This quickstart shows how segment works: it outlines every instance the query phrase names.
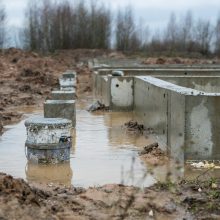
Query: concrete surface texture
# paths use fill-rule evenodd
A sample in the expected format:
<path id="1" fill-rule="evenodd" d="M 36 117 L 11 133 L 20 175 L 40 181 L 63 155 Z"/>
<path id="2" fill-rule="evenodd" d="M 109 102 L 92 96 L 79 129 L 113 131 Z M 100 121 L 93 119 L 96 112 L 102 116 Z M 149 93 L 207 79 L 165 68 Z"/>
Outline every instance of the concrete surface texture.
<path id="1" fill-rule="evenodd" d="M 133 108 L 133 78 L 131 77 L 125 77 L 127 78 L 119 77 L 111 77 L 110 80 L 110 108 L 116 110 L 132 110 Z"/>
<path id="2" fill-rule="evenodd" d="M 26 152 L 26 156 L 28 160 L 33 163 L 57 163 L 70 160 L 70 149 L 72 145 L 71 141 L 72 129 L 72 123 L 70 120 L 58 118 L 50 118 L 36 117 L 26 121 L 25 124 L 27 131 L 27 139 L 25 144 Z"/>
<path id="3" fill-rule="evenodd" d="M 73 100 L 46 100 L 44 104 L 44 117 L 47 118 L 63 118 L 71 120 L 72 122 L 73 127 L 75 127 L 76 122 L 75 101 Z"/>
<path id="4" fill-rule="evenodd" d="M 76 94 L 75 90 L 65 91 L 57 90 L 59 91 L 52 91 L 51 94 L 51 99 L 54 100 L 75 100 L 76 98 Z"/>
<path id="5" fill-rule="evenodd" d="M 184 68 L 184 66 L 166 67 L 158 69 L 156 68 L 146 68 L 138 69 L 132 68 L 128 69 L 124 68 L 119 69 L 124 72 L 125 76 L 112 76 L 111 73 L 115 66 L 104 69 L 96 67 L 93 73 L 93 78 L 94 96 L 109 106 L 111 110 L 115 111 L 134 110 L 138 119 L 142 123 L 148 128 L 152 128 L 161 144 L 162 148 L 166 149 L 174 158 L 195 160 L 196 159 L 219 160 L 220 156 L 220 148 L 218 147 L 220 143 L 219 135 L 220 129 L 220 88 L 220 69 L 218 65 L 214 66 L 196 66 Z"/>
<path id="6" fill-rule="evenodd" d="M 27 142 L 33 144 L 46 144 L 44 143 L 50 144 L 54 144 L 59 143 L 59 140 L 61 136 L 71 136 L 71 133 L 72 123 L 70 120 L 61 118 L 50 118 L 38 117 L 34 117 L 30 119 L 25 121 L 25 125 L 27 130 Z"/>
<path id="7" fill-rule="evenodd" d="M 158 75 L 171 75 L 184 76 L 188 75 L 193 76 L 203 76 L 201 75 L 218 76 L 220 73 L 220 68 L 212 69 L 214 68 L 191 68 L 193 67 L 187 68 L 167 68 L 164 67 L 160 68 L 132 68 L 134 69 L 124 68 L 118 69 L 118 71 L 123 71 L 124 75 L 127 76 L 140 76 L 151 75 L 149 76 Z M 112 69 L 108 69 L 102 68 L 95 71 L 100 75 L 105 75 L 110 74 L 112 73 Z"/>
<path id="8" fill-rule="evenodd" d="M 74 91 L 76 86 L 76 77 L 77 75 L 75 71 L 69 70 L 62 74 L 62 75 L 59 79 L 60 90 L 69 91 Z"/>
<path id="9" fill-rule="evenodd" d="M 71 70 L 68 70 L 62 74 L 62 77 L 65 78 L 76 78 L 77 77 L 77 73 L 75 71 Z"/>
<path id="10" fill-rule="evenodd" d="M 59 78 L 60 89 L 63 90 L 71 90 L 75 88 L 76 83 L 76 79 L 74 78 L 66 78 L 60 77 L 62 78 Z"/>
<path id="11" fill-rule="evenodd" d="M 157 78 L 161 79 L 174 84 L 185 87 L 190 88 L 197 90 L 202 91 L 209 93 L 216 93 L 220 92 L 220 76 L 164 76 L 160 75 L 162 76 L 157 76 Z"/>
<path id="12" fill-rule="evenodd" d="M 178 158 L 182 156 L 186 159 L 217 159 L 220 155 L 216 154 L 218 151 L 217 149 L 218 141 L 215 134 L 219 132 L 218 108 L 218 104 L 220 101 L 220 93 L 206 93 L 188 88 L 175 85 L 168 82 L 151 77 L 135 77 L 134 88 L 134 110 L 143 121 L 145 126 L 152 127 L 163 143 L 168 146 L 168 150 L 172 156 Z"/>

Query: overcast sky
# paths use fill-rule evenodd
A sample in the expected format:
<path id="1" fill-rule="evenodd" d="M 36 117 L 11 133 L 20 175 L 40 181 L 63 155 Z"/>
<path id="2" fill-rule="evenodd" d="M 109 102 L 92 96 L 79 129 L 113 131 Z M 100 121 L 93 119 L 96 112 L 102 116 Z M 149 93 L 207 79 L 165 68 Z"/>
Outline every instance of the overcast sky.
<path id="1" fill-rule="evenodd" d="M 195 18 L 199 18 L 197 17 L 208 19 L 213 22 L 215 21 L 217 16 L 220 11 L 220 0 L 180 0 L 182 1 L 174 0 L 115 0 L 103 0 L 108 4 L 114 9 L 128 5 L 132 5 L 132 7 L 136 13 L 136 17 L 140 17 L 149 23 L 150 27 L 157 28 L 163 26 L 167 21 L 171 12 L 175 12 L 178 17 L 183 15 L 187 10 L 191 10 Z M 8 17 L 8 21 L 9 25 L 18 26 L 22 26 L 23 20 L 24 11 L 28 0 L 2 0 L 6 8 L 7 13 Z M 75 0 L 69 0 L 74 1 Z"/>

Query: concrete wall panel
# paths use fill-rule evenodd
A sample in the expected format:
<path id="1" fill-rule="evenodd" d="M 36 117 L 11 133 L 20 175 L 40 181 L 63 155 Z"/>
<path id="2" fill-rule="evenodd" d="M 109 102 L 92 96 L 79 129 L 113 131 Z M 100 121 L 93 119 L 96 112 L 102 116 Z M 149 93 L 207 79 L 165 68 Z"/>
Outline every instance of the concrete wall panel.
<path id="1" fill-rule="evenodd" d="M 220 131 L 220 97 L 216 96 L 188 96 L 186 99 L 186 114 L 185 118 L 186 122 L 186 144 L 185 142 L 186 148 L 185 150 L 186 154 L 186 158 L 191 159 L 220 159 L 220 136 L 219 138 Z"/>
<path id="2" fill-rule="evenodd" d="M 160 140 L 166 145 L 167 145 L 167 137 L 168 117 L 167 113 L 168 103 L 168 91 L 165 90 L 151 84 L 138 78 L 134 78 L 134 110 L 138 117 L 140 117 L 146 128 L 153 128 Z"/>
<path id="3" fill-rule="evenodd" d="M 220 92 L 220 76 L 179 76 L 157 76 L 157 78 L 161 79 L 174 84 L 185 87 L 190 88 L 197 90 L 203 91 L 209 93 L 215 93 Z"/>
<path id="4" fill-rule="evenodd" d="M 133 77 L 111 77 L 110 81 L 110 85 L 111 95 L 110 97 L 111 101 L 110 108 L 114 110 L 132 110 L 133 108 Z"/>

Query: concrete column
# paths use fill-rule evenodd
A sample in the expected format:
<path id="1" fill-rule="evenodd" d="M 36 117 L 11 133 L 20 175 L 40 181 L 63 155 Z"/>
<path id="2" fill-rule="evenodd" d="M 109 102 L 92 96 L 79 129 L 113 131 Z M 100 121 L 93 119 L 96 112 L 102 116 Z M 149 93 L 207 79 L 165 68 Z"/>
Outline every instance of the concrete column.
<path id="1" fill-rule="evenodd" d="M 71 91 L 75 90 L 76 86 L 76 80 L 73 78 L 65 78 L 61 77 L 60 79 L 59 77 L 60 90 L 65 91 Z"/>
<path id="2" fill-rule="evenodd" d="M 51 95 L 51 99 L 54 100 L 75 100 L 76 98 L 76 94 L 75 90 L 71 90 L 73 91 L 52 91 Z"/>
<path id="3" fill-rule="evenodd" d="M 71 121 L 66 119 L 56 118 L 57 119 L 51 118 L 35 117 L 25 121 L 25 125 L 27 130 L 27 139 L 25 144 L 26 148 L 26 155 L 27 159 L 31 162 L 38 163 L 58 163 L 70 160 L 70 149 L 72 145 L 72 139 L 71 141 L 72 131 L 72 125 Z"/>
<path id="4" fill-rule="evenodd" d="M 68 70 L 62 74 L 63 78 L 76 78 L 77 74 L 76 72 L 71 70 Z"/>
<path id="5" fill-rule="evenodd" d="M 63 118 L 71 120 L 72 122 L 73 127 L 75 127 L 76 122 L 75 105 L 75 101 L 73 100 L 47 100 L 44 104 L 44 117 L 47 118 Z"/>
<path id="6" fill-rule="evenodd" d="M 59 78 L 60 90 L 66 91 L 70 91 L 75 89 L 76 87 L 76 73 L 75 71 L 71 71 L 69 70 L 62 74 L 62 77 Z"/>

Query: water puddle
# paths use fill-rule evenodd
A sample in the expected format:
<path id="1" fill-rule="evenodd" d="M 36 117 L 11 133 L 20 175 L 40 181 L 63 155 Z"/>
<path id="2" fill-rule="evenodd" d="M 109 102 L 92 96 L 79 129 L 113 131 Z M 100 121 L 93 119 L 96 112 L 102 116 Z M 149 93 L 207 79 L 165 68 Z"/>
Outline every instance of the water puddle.
<path id="1" fill-rule="evenodd" d="M 172 165 L 152 168 L 146 166 L 140 159 L 138 155 L 138 150 L 144 146 L 152 142 L 152 140 L 143 136 L 128 133 L 122 127 L 123 124 L 133 118 L 133 113 L 119 112 L 106 112 L 90 113 L 85 110 L 89 100 L 81 100 L 77 107 L 77 124 L 73 140 L 74 144 L 71 153 L 71 159 L 69 163 L 54 165 L 38 165 L 28 163 L 25 156 L 25 149 L 24 145 L 26 138 L 26 132 L 24 124 L 24 120 L 15 125 L 7 126 L 7 130 L 0 138 L 0 163 L 1 171 L 10 174 L 14 176 L 23 178 L 30 182 L 47 183 L 57 183 L 66 185 L 83 186 L 81 187 L 96 186 L 111 183 L 123 183 L 127 185 L 145 186 L 149 186 L 160 180 L 166 179 L 167 175 L 173 167 Z M 30 113 L 25 117 L 42 114 L 42 112 Z M 181 170 L 175 171 L 178 177 L 183 174 Z"/>

